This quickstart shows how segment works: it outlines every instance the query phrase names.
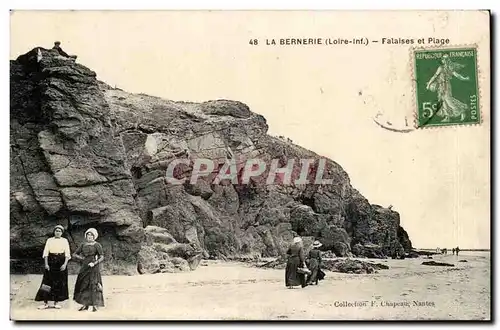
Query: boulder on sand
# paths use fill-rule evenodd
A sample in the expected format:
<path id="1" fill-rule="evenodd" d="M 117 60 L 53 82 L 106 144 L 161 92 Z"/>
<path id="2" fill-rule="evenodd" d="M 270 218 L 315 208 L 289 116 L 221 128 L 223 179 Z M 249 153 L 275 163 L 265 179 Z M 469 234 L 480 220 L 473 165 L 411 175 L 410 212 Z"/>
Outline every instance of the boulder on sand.
<path id="1" fill-rule="evenodd" d="M 364 261 L 353 259 L 348 258 L 344 259 L 323 259 L 323 263 L 322 270 L 328 270 L 334 272 L 346 273 L 359 274 L 368 274 L 375 273 L 379 270 L 389 269 L 389 266 L 379 263 L 366 262 Z M 286 257 L 281 257 L 263 264 L 258 265 L 258 267 L 263 268 L 267 268 L 284 269 L 286 266 Z"/>
<path id="2" fill-rule="evenodd" d="M 456 265 L 447 263 L 432 261 L 425 261 L 427 262 L 422 262 L 422 265 L 435 266 L 444 266 L 453 267 Z"/>

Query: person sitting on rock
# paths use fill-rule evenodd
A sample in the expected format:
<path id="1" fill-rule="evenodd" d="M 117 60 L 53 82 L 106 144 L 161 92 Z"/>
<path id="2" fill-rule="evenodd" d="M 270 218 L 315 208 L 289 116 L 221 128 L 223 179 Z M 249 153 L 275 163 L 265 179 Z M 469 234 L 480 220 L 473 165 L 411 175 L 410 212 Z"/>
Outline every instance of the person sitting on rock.
<path id="1" fill-rule="evenodd" d="M 59 55 L 63 56 L 64 57 L 72 59 L 76 59 L 77 57 L 78 56 L 72 55 L 70 55 L 63 51 L 61 47 L 60 46 L 61 42 L 59 41 L 55 41 L 52 49 L 54 49 L 58 51 Z"/>

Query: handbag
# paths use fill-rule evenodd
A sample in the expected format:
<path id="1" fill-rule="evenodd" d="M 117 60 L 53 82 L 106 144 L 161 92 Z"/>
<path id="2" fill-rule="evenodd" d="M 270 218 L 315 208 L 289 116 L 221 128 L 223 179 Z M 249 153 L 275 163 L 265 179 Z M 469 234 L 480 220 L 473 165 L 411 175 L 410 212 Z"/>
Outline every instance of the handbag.
<path id="1" fill-rule="evenodd" d="M 51 289 L 51 286 L 44 284 L 42 284 L 40 288 L 40 290 L 45 292 L 50 293 Z"/>
<path id="2" fill-rule="evenodd" d="M 306 267 L 302 267 L 304 268 L 298 268 L 297 271 L 299 274 L 307 274 L 307 275 L 311 274 L 311 271 Z"/>
<path id="3" fill-rule="evenodd" d="M 103 292 L 103 287 L 101 283 L 97 283 L 97 291 L 99 292 Z"/>

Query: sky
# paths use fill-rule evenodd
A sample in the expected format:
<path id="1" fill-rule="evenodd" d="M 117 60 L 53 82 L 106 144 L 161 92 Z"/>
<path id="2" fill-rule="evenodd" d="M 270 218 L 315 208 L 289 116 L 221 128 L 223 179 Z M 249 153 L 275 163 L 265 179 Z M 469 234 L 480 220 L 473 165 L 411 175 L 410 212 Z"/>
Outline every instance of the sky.
<path id="1" fill-rule="evenodd" d="M 11 13 L 11 60 L 37 46 L 50 48 L 55 40 L 61 40 L 64 51 L 78 55 L 78 62 L 96 71 L 99 79 L 132 93 L 144 93 L 168 99 L 199 102 L 216 99 L 231 99 L 246 103 L 252 111 L 265 116 L 269 126 L 269 134 L 289 137 L 296 143 L 340 164 L 350 176 L 351 184 L 373 203 L 392 207 L 401 214 L 401 224 L 408 232 L 414 246 L 422 248 L 447 247 L 490 248 L 489 35 L 488 15 L 478 12 L 315 12 L 188 12 L 174 11 L 114 12 L 110 11 L 76 12 L 15 12 Z M 453 127 L 419 130 L 404 134 L 384 130 L 373 122 L 374 115 L 398 128 L 412 123 L 415 106 L 410 49 L 408 45 L 386 44 L 319 46 L 280 46 L 279 39 L 296 37 L 332 39 L 365 37 L 369 39 L 435 37 L 439 39 L 449 39 L 452 44 L 477 44 L 483 123 L 477 126 Z M 277 40 L 278 46 L 266 45 L 266 40 Z"/>

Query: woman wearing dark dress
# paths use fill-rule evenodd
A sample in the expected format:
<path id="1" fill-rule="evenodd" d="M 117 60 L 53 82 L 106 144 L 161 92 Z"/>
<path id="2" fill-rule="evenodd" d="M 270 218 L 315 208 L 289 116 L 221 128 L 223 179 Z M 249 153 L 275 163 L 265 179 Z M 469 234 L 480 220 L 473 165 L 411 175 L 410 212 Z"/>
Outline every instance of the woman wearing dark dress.
<path id="1" fill-rule="evenodd" d="M 86 242 L 80 245 L 72 257 L 83 262 L 75 284 L 74 299 L 79 304 L 83 305 L 79 310 L 81 311 L 88 310 L 89 306 L 93 306 L 92 311 L 97 311 L 97 306 L 102 307 L 104 304 L 102 280 L 100 272 L 99 265 L 104 260 L 103 249 L 100 243 L 96 242 L 98 235 L 97 230 L 93 228 L 89 228 L 85 233 Z"/>
<path id="2" fill-rule="evenodd" d="M 54 229 L 54 237 L 49 238 L 46 242 L 42 256 L 45 264 L 45 268 L 41 285 L 35 297 L 35 301 L 44 301 L 44 304 L 38 308 L 43 309 L 49 308 L 48 302 L 53 301 L 54 303 L 53 307 L 60 310 L 61 306 L 57 303 L 67 300 L 69 298 L 68 287 L 68 277 L 67 266 L 68 262 L 71 257 L 69 244 L 66 238 L 61 237 L 64 231 L 64 227 L 58 224 Z"/>
<path id="3" fill-rule="evenodd" d="M 285 283 L 286 287 L 291 288 L 295 286 L 299 286 L 305 287 L 306 283 L 305 274 L 299 273 L 297 268 L 305 267 L 304 249 L 303 248 L 302 239 L 299 237 L 295 237 L 291 246 L 287 251 L 288 256 L 285 274 Z"/>
<path id="4" fill-rule="evenodd" d="M 306 283 L 309 284 L 315 283 L 317 286 L 319 280 L 318 275 L 320 271 L 321 261 L 322 263 L 321 254 L 321 253 L 319 249 L 322 245 L 320 241 L 315 241 L 313 244 L 312 248 L 309 253 L 308 258 L 308 267 L 311 272 L 312 273 L 308 275 Z"/>

